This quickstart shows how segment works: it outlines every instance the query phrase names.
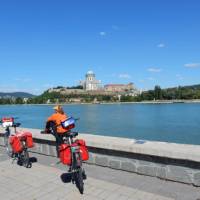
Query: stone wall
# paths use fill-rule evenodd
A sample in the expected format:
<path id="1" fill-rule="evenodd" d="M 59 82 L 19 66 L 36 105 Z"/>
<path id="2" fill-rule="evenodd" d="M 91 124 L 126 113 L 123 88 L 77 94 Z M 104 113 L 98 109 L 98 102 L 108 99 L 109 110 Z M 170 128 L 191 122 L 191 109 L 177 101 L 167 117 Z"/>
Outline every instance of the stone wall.
<path id="1" fill-rule="evenodd" d="M 85 139 L 89 148 L 90 158 L 87 163 L 111 168 L 140 174 L 150 176 L 157 177 L 163 179 L 190 184 L 192 184 L 196 186 L 200 186 L 200 146 L 196 145 L 190 145 L 170 143 L 160 142 L 154 142 L 129 139 L 123 138 L 109 137 L 86 134 L 79 134 L 79 137 Z M 33 152 L 38 153 L 50 156 L 56 156 L 55 141 L 53 135 L 41 135 L 40 130 L 34 129 L 28 129 L 32 132 L 34 139 L 35 143 L 35 147 L 30 150 Z M 3 129 L 0 129 L 0 145 L 4 145 L 3 142 Z M 21 129 L 24 131 L 25 129 Z"/>

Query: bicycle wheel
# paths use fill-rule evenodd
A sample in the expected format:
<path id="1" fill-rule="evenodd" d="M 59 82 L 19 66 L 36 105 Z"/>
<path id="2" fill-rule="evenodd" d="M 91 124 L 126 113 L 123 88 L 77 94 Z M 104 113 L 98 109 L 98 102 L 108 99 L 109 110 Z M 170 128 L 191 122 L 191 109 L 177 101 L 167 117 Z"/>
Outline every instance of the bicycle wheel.
<path id="1" fill-rule="evenodd" d="M 20 157 L 21 157 L 23 165 L 23 166 L 27 168 L 31 168 L 32 167 L 32 163 L 30 161 L 29 154 L 27 148 L 25 148 L 22 152 Z"/>
<path id="2" fill-rule="evenodd" d="M 12 157 L 13 153 L 12 148 L 9 142 L 9 137 L 6 133 L 4 136 L 4 143 L 6 150 L 7 155 L 10 157 Z"/>
<path id="3" fill-rule="evenodd" d="M 78 168 L 80 169 L 76 169 L 78 170 L 74 172 L 75 174 L 74 175 L 75 183 L 77 187 L 78 188 L 80 193 L 83 194 L 84 188 L 83 178 L 82 173 L 82 168 Z"/>
<path id="4" fill-rule="evenodd" d="M 74 157 L 75 170 L 74 173 L 74 179 L 76 186 L 79 190 L 80 193 L 83 194 L 84 188 L 83 175 L 82 166 L 82 162 L 81 158 L 80 153 L 76 153 Z"/>

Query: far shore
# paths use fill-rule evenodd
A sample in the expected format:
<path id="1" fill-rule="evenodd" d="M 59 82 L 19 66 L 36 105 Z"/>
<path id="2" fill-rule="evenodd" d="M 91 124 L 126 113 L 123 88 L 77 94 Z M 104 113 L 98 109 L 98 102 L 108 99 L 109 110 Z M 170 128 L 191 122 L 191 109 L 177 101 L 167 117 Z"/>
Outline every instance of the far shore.
<path id="1" fill-rule="evenodd" d="M 49 105 L 51 106 L 52 104 L 52 106 L 57 104 L 64 105 L 101 105 L 118 104 L 172 104 L 177 103 L 175 104 L 180 103 L 200 103 L 200 99 L 195 99 L 197 100 L 157 100 L 149 101 L 133 102 L 97 102 L 85 103 L 77 102 L 61 103 L 56 103 L 40 104 L 2 104 L 2 106 L 5 105 L 39 105 L 37 106 L 41 105 L 45 105 L 49 106 Z"/>

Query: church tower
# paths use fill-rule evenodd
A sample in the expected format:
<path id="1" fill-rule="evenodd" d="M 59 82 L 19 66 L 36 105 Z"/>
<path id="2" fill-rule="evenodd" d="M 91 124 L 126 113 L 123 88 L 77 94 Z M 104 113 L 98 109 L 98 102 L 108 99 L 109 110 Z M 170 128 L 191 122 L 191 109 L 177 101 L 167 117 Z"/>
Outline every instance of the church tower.
<path id="1" fill-rule="evenodd" d="M 85 76 L 84 87 L 85 90 L 88 91 L 98 90 L 99 89 L 100 81 L 96 80 L 96 79 L 95 75 L 93 71 L 88 71 Z"/>

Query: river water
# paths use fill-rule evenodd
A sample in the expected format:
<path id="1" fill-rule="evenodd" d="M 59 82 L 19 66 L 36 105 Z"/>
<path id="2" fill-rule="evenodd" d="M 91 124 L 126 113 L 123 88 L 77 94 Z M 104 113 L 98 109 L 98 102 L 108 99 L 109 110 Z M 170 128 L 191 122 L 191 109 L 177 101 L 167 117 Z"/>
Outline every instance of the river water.
<path id="1" fill-rule="evenodd" d="M 83 133 L 87 133 L 101 135 L 121 137 L 131 138 L 143 140 L 163 141 L 170 142 L 193 144 L 200 144 L 200 104 L 196 103 L 176 103 L 174 104 L 103 104 L 81 105 L 67 105 L 63 106 L 65 111 L 69 116 L 73 116 L 81 119 L 77 122 L 75 130 Z M 47 117 L 53 113 L 52 105 L 5 105 L 0 107 L 0 117 L 9 116 L 18 117 L 17 122 L 21 122 L 22 127 L 43 129 Z"/>

